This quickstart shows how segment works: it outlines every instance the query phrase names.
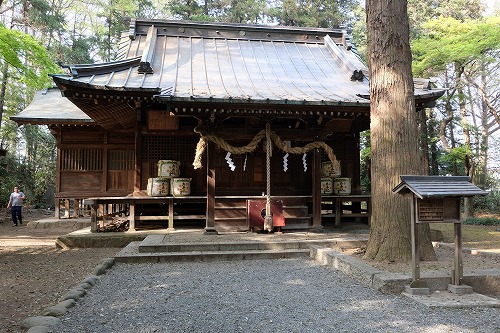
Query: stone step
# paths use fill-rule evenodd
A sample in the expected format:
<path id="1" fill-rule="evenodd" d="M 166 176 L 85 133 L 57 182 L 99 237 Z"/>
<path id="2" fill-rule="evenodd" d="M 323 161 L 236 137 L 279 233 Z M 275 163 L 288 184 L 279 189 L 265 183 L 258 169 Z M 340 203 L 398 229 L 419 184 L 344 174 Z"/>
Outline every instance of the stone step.
<path id="1" fill-rule="evenodd" d="M 132 242 L 115 256 L 115 261 L 126 263 L 150 263 L 173 262 L 215 261 L 249 260 L 262 259 L 276 259 L 305 258 L 310 256 L 310 249 L 296 249 L 274 250 L 247 250 L 225 251 L 198 251 L 176 252 L 153 252 L 143 253 L 139 252 L 139 242 Z"/>
<path id="2" fill-rule="evenodd" d="M 214 242 L 199 242 L 173 243 L 165 240 L 165 235 L 149 235 L 143 241 L 139 243 L 138 249 L 139 253 L 179 252 L 204 251 L 229 251 L 274 250 L 308 249 L 313 245 L 345 247 L 357 247 L 361 246 L 366 242 L 363 240 L 327 239 L 307 240 L 279 240 L 257 241 L 236 241 Z"/>
<path id="3" fill-rule="evenodd" d="M 315 239 L 304 239 L 300 240 L 290 239 L 258 241 L 254 240 L 191 242 L 174 242 L 166 235 L 148 235 L 144 240 L 131 243 L 119 252 L 115 258 L 118 262 L 136 263 L 147 262 L 192 261 L 237 260 L 308 257 L 311 246 L 317 246 L 343 248 L 354 248 L 362 246 L 366 243 L 366 239 L 333 238 Z"/>

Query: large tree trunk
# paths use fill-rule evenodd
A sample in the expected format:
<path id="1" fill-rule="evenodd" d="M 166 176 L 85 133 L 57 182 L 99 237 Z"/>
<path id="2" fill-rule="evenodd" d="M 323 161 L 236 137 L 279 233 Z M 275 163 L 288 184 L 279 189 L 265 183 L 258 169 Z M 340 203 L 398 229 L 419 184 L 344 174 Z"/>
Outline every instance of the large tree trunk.
<path id="1" fill-rule="evenodd" d="M 366 0 L 368 40 L 368 54 L 370 77 L 372 172 L 371 180 L 372 196 L 372 209 L 371 230 L 365 257 L 381 261 L 386 260 L 407 261 L 411 260 L 410 199 L 394 193 L 391 191 L 400 181 L 399 175 L 422 175 L 422 165 L 415 161 L 420 161 L 418 137 L 418 127 L 415 108 L 413 79 L 411 72 L 411 56 L 409 42 L 409 31 L 406 1 L 392 0 Z M 427 258 L 435 256 L 430 240 L 428 226 L 424 226 L 426 236 L 423 243 L 425 251 L 419 251 Z"/>

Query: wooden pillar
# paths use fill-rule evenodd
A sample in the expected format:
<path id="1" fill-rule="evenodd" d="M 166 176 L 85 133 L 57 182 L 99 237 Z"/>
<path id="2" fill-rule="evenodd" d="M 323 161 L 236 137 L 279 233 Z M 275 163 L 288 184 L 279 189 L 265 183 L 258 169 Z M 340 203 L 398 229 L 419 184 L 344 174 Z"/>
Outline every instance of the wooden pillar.
<path id="1" fill-rule="evenodd" d="M 102 161 L 102 176 L 101 189 L 101 193 L 106 193 L 108 189 L 108 136 L 108 132 L 106 131 L 103 136 L 103 146 L 101 159 Z"/>
<path id="2" fill-rule="evenodd" d="M 62 133 L 61 129 L 61 125 L 57 125 L 56 144 L 57 149 L 56 158 L 56 168 L 55 191 L 56 196 L 61 190 L 61 147 L 60 149 L 61 143 L 61 137 Z M 60 213 L 60 198 L 56 197 L 55 200 L 55 217 L 59 219 L 61 218 Z"/>
<path id="3" fill-rule="evenodd" d="M 215 150 L 213 142 L 208 142 L 206 149 L 207 173 L 207 195 L 206 218 L 206 226 L 204 230 L 204 234 L 219 234 L 215 228 L 215 191 L 216 187 L 215 176 L 215 169 L 211 166 L 213 165 L 212 161 Z"/>
<path id="4" fill-rule="evenodd" d="M 463 279 L 463 262 L 462 243 L 462 239 L 461 224 L 462 223 L 458 222 L 454 224 L 454 242 L 455 248 L 454 273 L 453 284 L 458 286 L 462 285 Z"/>
<path id="5" fill-rule="evenodd" d="M 134 232 L 135 230 L 135 202 L 134 200 L 130 200 L 129 207 L 129 232 Z"/>
<path id="6" fill-rule="evenodd" d="M 72 217 L 74 218 L 78 218 L 79 216 L 79 212 L 80 208 L 79 199 L 73 198 L 73 212 Z"/>
<path id="7" fill-rule="evenodd" d="M 71 199 L 68 198 L 64 199 L 65 209 L 64 217 L 66 218 L 70 218 L 70 200 Z"/>
<path id="8" fill-rule="evenodd" d="M 96 232 L 97 228 L 97 224 L 98 224 L 97 220 L 98 210 L 98 205 L 97 200 L 90 202 L 91 212 L 91 232 Z"/>
<path id="9" fill-rule="evenodd" d="M 355 132 L 354 136 L 356 141 L 356 144 L 354 148 L 353 146 L 354 155 L 354 159 L 355 163 L 353 165 L 353 170 L 352 189 L 351 189 L 353 193 L 361 193 L 361 174 L 360 146 L 360 136 L 359 132 Z"/>
<path id="10" fill-rule="evenodd" d="M 134 192 L 138 192 L 141 190 L 142 176 L 142 153 L 141 155 L 142 148 L 141 115 L 140 102 L 136 102 L 138 103 L 137 108 L 137 113 L 135 133 L 135 154 L 134 177 Z"/>
<path id="11" fill-rule="evenodd" d="M 335 225 L 336 227 L 340 227 L 341 226 L 341 222 L 342 204 L 342 198 L 338 197 L 337 197 L 332 200 L 335 200 L 334 206 L 335 208 Z"/>
<path id="12" fill-rule="evenodd" d="M 169 197 L 167 200 L 168 204 L 168 225 L 167 232 L 175 231 L 174 224 L 174 202 L 173 197 Z"/>
<path id="13" fill-rule="evenodd" d="M 55 217 L 59 219 L 61 218 L 60 213 L 60 198 L 55 198 Z"/>
<path id="14" fill-rule="evenodd" d="M 313 150 L 312 175 L 312 203 L 313 215 L 312 228 L 322 228 L 321 213 L 321 152 L 317 149 Z"/>
<path id="15" fill-rule="evenodd" d="M 420 279 L 420 259 L 418 250 L 419 246 L 419 232 L 418 205 L 418 198 L 414 195 L 412 195 L 411 214 L 411 227 L 412 249 L 412 283 L 410 284 L 410 288 L 428 288 L 427 283 L 423 280 Z"/>

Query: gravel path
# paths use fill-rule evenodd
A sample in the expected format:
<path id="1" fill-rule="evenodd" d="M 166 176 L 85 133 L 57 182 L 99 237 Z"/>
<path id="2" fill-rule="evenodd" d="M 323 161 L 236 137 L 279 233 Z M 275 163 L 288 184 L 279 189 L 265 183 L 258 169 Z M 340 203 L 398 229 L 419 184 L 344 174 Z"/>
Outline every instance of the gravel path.
<path id="1" fill-rule="evenodd" d="M 258 260 L 223 262 L 172 263 L 160 264 L 117 264 L 101 277 L 97 285 L 92 288 L 62 320 L 58 326 L 53 327 L 52 332 L 148 333 L 155 332 L 215 332 L 219 333 L 230 332 L 288 332 L 412 332 L 453 333 L 457 332 L 484 333 L 500 332 L 500 309 L 492 308 L 458 309 L 428 308 L 402 296 L 385 295 L 357 284 L 342 274 L 310 260 L 287 259 L 283 260 Z"/>

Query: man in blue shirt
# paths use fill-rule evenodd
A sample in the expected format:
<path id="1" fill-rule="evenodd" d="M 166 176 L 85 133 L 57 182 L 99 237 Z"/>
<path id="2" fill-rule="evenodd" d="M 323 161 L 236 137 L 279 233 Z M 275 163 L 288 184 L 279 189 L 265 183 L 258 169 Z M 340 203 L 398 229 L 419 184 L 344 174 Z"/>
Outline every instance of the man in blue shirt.
<path id="1" fill-rule="evenodd" d="M 24 193 L 19 191 L 19 188 L 16 186 L 13 193 L 11 193 L 7 207 L 7 208 L 11 207 L 11 212 L 13 224 L 13 226 L 17 226 L 18 224 L 18 219 L 20 224 L 22 224 L 22 209 L 23 203 L 25 199 L 26 198 Z"/>

